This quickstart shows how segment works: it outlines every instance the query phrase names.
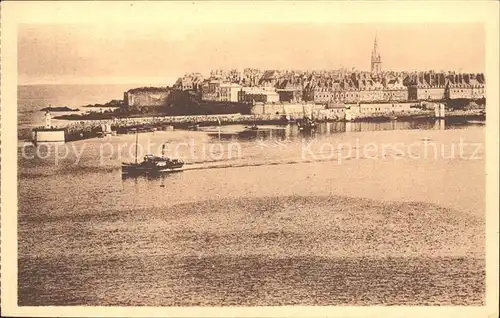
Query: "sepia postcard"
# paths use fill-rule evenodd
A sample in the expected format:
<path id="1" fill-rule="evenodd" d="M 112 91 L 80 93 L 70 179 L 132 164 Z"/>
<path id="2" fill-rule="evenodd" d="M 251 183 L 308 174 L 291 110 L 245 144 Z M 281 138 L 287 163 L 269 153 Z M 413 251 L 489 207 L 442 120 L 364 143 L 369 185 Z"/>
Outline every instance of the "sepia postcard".
<path id="1" fill-rule="evenodd" d="M 10 1 L 1 3 L 1 315 L 16 317 L 413 317 L 498 317 L 499 3 L 491 1 L 380 1 L 229 1 L 183 2 L 127 1 L 36 2 Z"/>

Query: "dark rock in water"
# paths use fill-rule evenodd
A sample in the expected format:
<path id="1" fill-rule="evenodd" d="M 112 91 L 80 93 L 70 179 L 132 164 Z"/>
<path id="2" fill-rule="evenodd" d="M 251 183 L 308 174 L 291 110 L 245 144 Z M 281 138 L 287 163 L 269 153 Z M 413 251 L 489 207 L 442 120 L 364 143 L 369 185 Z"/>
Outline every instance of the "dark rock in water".
<path id="1" fill-rule="evenodd" d="M 48 111 L 57 112 L 74 111 L 79 111 L 79 109 L 73 109 L 66 106 L 62 106 L 64 107 L 46 107 L 39 110 L 42 111 Z"/>
<path id="2" fill-rule="evenodd" d="M 95 104 L 89 104 L 81 107 L 91 108 L 108 107 L 119 107 L 123 106 L 124 103 L 123 100 L 112 100 L 104 104 L 97 103 Z"/>

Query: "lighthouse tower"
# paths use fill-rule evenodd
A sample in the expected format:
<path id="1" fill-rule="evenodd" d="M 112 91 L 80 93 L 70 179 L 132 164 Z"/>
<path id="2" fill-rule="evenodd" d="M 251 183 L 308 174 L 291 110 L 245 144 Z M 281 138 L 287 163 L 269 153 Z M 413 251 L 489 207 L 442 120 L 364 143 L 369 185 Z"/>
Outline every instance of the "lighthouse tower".
<path id="1" fill-rule="evenodd" d="M 45 126 L 34 128 L 32 131 L 32 140 L 34 144 L 50 142 L 49 143 L 55 142 L 57 143 L 61 142 L 65 142 L 66 133 L 66 129 L 62 128 L 52 127 L 51 122 L 51 116 L 50 111 L 45 111 Z"/>
<path id="2" fill-rule="evenodd" d="M 51 115 L 49 111 L 46 111 L 45 116 L 45 127 L 46 129 L 50 129 L 51 127 Z"/>
<path id="3" fill-rule="evenodd" d="M 378 51 L 377 35 L 375 35 L 375 38 L 374 45 L 371 57 L 371 71 L 373 74 L 377 74 L 381 72 L 381 68 L 382 64 L 380 54 Z"/>

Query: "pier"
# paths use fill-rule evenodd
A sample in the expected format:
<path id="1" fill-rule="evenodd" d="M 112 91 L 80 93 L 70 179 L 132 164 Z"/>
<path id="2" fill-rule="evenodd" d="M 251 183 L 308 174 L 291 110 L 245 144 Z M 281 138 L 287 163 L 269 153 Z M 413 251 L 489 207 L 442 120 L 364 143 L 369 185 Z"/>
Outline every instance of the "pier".
<path id="1" fill-rule="evenodd" d="M 200 126 L 208 126 L 238 124 L 285 124 L 286 122 L 282 115 L 253 115 L 230 114 L 226 115 L 204 115 L 182 116 L 166 116 L 148 117 L 126 118 L 118 118 L 107 120 L 84 120 L 69 124 L 64 127 L 60 127 L 66 129 L 66 141 L 73 141 L 98 137 L 103 131 L 102 126 L 111 127 L 111 131 L 115 131 L 119 134 L 125 134 L 134 131 L 142 132 L 155 131 L 166 131 L 176 129 L 186 129 L 194 123 Z"/>
<path id="2" fill-rule="evenodd" d="M 275 114 L 245 115 L 240 114 L 228 114 L 224 115 L 203 115 L 181 116 L 156 116 L 129 118 L 120 118 L 97 120 L 86 120 L 76 121 L 64 126 L 56 127 L 59 129 L 64 129 L 66 133 L 66 141 L 73 141 L 92 138 L 96 138 L 103 135 L 103 126 L 119 134 L 124 134 L 132 132 L 165 131 L 176 129 L 188 129 L 194 123 L 200 127 L 209 126 L 240 124 L 247 125 L 251 124 L 266 125 L 264 124 L 273 125 L 288 124 L 286 116 Z M 348 118 L 317 118 L 316 121 L 321 122 L 330 122 L 350 120 L 355 121 L 371 121 L 390 120 L 390 114 L 357 114 Z M 451 111 L 446 113 L 447 118 L 467 117 L 481 120 L 485 120 L 485 115 L 478 111 Z M 419 111 L 415 112 L 402 114 L 397 114 L 399 120 L 405 120 L 424 117 L 432 118 L 436 115 L 434 111 Z"/>
<path id="3" fill-rule="evenodd" d="M 58 143 L 65 142 L 65 127 L 56 127 L 52 126 L 51 120 L 51 116 L 50 111 L 46 111 L 45 116 L 45 126 L 36 128 L 32 130 L 32 141 L 35 143 L 51 143 L 55 142 Z"/>

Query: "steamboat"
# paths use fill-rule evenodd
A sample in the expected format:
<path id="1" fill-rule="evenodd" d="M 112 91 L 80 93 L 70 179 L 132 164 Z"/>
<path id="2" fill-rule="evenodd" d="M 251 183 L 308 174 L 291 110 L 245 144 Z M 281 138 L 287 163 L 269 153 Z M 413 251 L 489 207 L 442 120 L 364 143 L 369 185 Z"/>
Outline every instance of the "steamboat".
<path id="1" fill-rule="evenodd" d="M 165 147 L 165 143 L 163 144 L 162 149 L 162 156 L 156 156 L 152 154 L 148 154 L 143 157 L 143 161 L 139 163 L 137 155 L 138 135 L 136 133 L 136 150 L 135 163 L 122 163 L 122 175 L 152 174 L 156 174 L 170 172 L 181 171 L 185 163 L 180 159 L 172 159 L 164 156 Z"/>

